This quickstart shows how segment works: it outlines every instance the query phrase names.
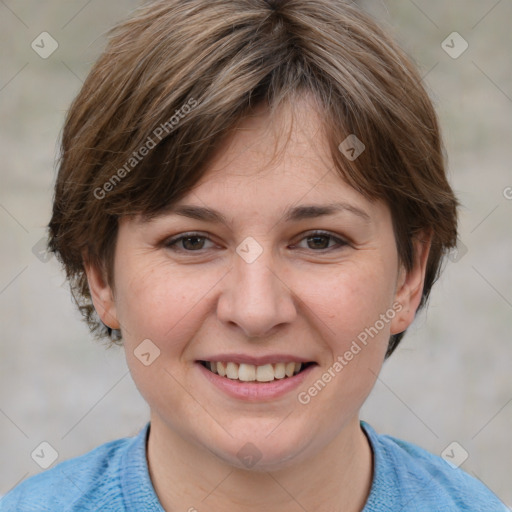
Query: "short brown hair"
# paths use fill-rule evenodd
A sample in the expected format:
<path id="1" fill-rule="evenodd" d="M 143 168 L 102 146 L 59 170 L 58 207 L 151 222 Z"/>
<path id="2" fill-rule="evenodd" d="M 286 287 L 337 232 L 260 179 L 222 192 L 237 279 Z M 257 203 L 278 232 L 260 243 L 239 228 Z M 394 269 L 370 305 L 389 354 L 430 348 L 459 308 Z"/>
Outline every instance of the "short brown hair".
<path id="1" fill-rule="evenodd" d="M 159 0 L 139 8 L 131 17 L 112 29 L 108 45 L 92 69 L 68 113 L 63 132 L 59 171 L 56 183 L 49 246 L 64 265 L 74 298 L 94 334 L 116 340 L 95 314 L 84 269 L 83 255 L 104 271 L 108 282 L 112 284 L 113 263 L 119 216 L 137 214 L 151 217 L 181 198 L 199 181 L 215 151 L 240 121 L 262 102 L 274 113 L 281 104 L 311 93 L 318 103 L 337 173 L 368 199 L 382 199 L 391 209 L 399 259 L 410 270 L 413 260 L 413 239 L 419 232 L 431 232 L 432 240 L 420 309 L 424 305 L 439 274 L 442 257 L 457 242 L 457 201 L 446 179 L 442 144 L 435 112 L 417 70 L 403 51 L 361 9 L 340 0 Z M 337 147 L 352 133 L 367 147 L 357 159 L 349 159 Z M 387 356 L 393 352 L 404 333 L 391 336 Z"/>

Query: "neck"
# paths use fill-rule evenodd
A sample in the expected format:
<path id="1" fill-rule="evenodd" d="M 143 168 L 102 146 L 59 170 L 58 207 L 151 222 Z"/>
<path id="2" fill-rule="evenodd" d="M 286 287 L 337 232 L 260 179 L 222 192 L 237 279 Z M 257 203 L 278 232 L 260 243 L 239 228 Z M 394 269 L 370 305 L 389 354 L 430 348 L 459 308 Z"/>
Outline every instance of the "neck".
<path id="1" fill-rule="evenodd" d="M 236 509 L 241 512 L 255 512 L 263 509 L 269 512 L 290 512 L 300 510 L 359 512 L 363 509 L 371 487 L 373 471 L 372 452 L 368 441 L 359 424 L 358 417 L 352 419 L 334 439 L 313 456 L 293 465 L 273 471 L 244 470 L 231 466 L 208 451 L 184 439 L 166 425 L 158 415 L 152 415 L 147 453 L 150 476 L 158 498 L 166 511 L 177 510 L 191 511 L 222 510 Z"/>

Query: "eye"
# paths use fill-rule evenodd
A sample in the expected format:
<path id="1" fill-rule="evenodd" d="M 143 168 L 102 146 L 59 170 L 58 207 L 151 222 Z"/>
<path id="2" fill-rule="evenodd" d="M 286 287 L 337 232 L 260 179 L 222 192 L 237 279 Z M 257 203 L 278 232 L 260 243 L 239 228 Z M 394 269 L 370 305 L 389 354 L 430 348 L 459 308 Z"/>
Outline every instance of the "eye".
<path id="1" fill-rule="evenodd" d="M 308 245 L 307 248 L 315 250 L 315 252 L 319 252 L 319 251 L 333 248 L 333 246 L 329 246 L 329 240 L 336 243 L 333 245 L 338 245 L 340 248 L 349 244 L 340 238 L 336 237 L 329 232 L 319 231 L 315 231 L 310 233 L 309 233 L 301 239 L 301 241 L 306 240 Z"/>
<path id="2" fill-rule="evenodd" d="M 206 250 L 210 247 L 205 247 L 205 240 L 213 243 L 209 236 L 201 233 L 192 232 L 190 233 L 185 233 L 165 241 L 163 245 L 167 248 L 177 252 L 198 252 Z M 328 250 L 338 247 L 339 249 L 349 244 L 346 241 L 327 232 L 321 231 L 315 231 L 307 234 L 300 241 L 307 241 L 307 247 L 300 247 L 297 245 L 291 246 L 302 248 L 311 249 L 317 252 Z M 335 242 L 331 246 L 330 242 Z"/>
<path id="3" fill-rule="evenodd" d="M 179 236 L 170 239 L 165 242 L 165 247 L 177 251 L 193 252 L 197 252 L 204 249 L 204 241 L 207 240 L 211 242 L 211 239 L 207 236 L 200 233 L 186 233 Z"/>

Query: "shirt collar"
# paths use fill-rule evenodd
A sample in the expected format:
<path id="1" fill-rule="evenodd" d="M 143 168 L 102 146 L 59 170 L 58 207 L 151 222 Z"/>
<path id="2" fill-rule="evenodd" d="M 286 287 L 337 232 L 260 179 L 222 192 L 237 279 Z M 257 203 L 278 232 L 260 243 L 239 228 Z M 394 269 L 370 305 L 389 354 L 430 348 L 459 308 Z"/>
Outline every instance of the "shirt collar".
<path id="1" fill-rule="evenodd" d="M 127 510 L 143 510 L 147 512 L 165 512 L 158 499 L 150 478 L 147 460 L 147 444 L 150 428 L 149 421 L 142 430 L 130 442 L 123 456 L 121 463 L 121 484 L 124 503 Z M 385 469 L 386 455 L 378 440 L 378 435 L 368 423 L 361 421 L 361 427 L 369 442 L 373 455 L 373 473 L 371 490 L 364 508 L 362 512 L 369 512 L 381 510 L 384 505 L 388 510 L 395 510 L 394 506 L 399 506 L 400 498 L 396 491 L 397 487 L 392 478 Z"/>
<path id="2" fill-rule="evenodd" d="M 147 442 L 150 429 L 149 421 L 142 430 L 129 443 L 121 461 L 121 486 L 124 503 L 126 510 L 143 510 L 146 512 L 165 512 L 158 499 L 150 478 L 147 460 Z"/>

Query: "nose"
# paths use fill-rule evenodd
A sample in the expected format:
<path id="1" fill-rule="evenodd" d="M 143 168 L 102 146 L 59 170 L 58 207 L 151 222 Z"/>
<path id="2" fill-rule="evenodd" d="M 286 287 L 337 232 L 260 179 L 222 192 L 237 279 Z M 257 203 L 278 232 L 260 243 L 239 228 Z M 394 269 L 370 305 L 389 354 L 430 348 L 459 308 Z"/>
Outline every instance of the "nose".
<path id="1" fill-rule="evenodd" d="M 229 324 L 230 328 L 237 327 L 242 330 L 245 336 L 249 338 L 264 338 L 273 334 L 278 327 L 293 322 L 297 314 L 297 310 L 294 295 L 283 273 L 267 254 L 270 254 L 270 250 L 265 250 L 256 260 L 249 263 L 237 254 L 234 255 L 233 266 L 231 270 L 223 281 L 224 285 L 217 306 L 217 316 L 221 322 Z"/>

